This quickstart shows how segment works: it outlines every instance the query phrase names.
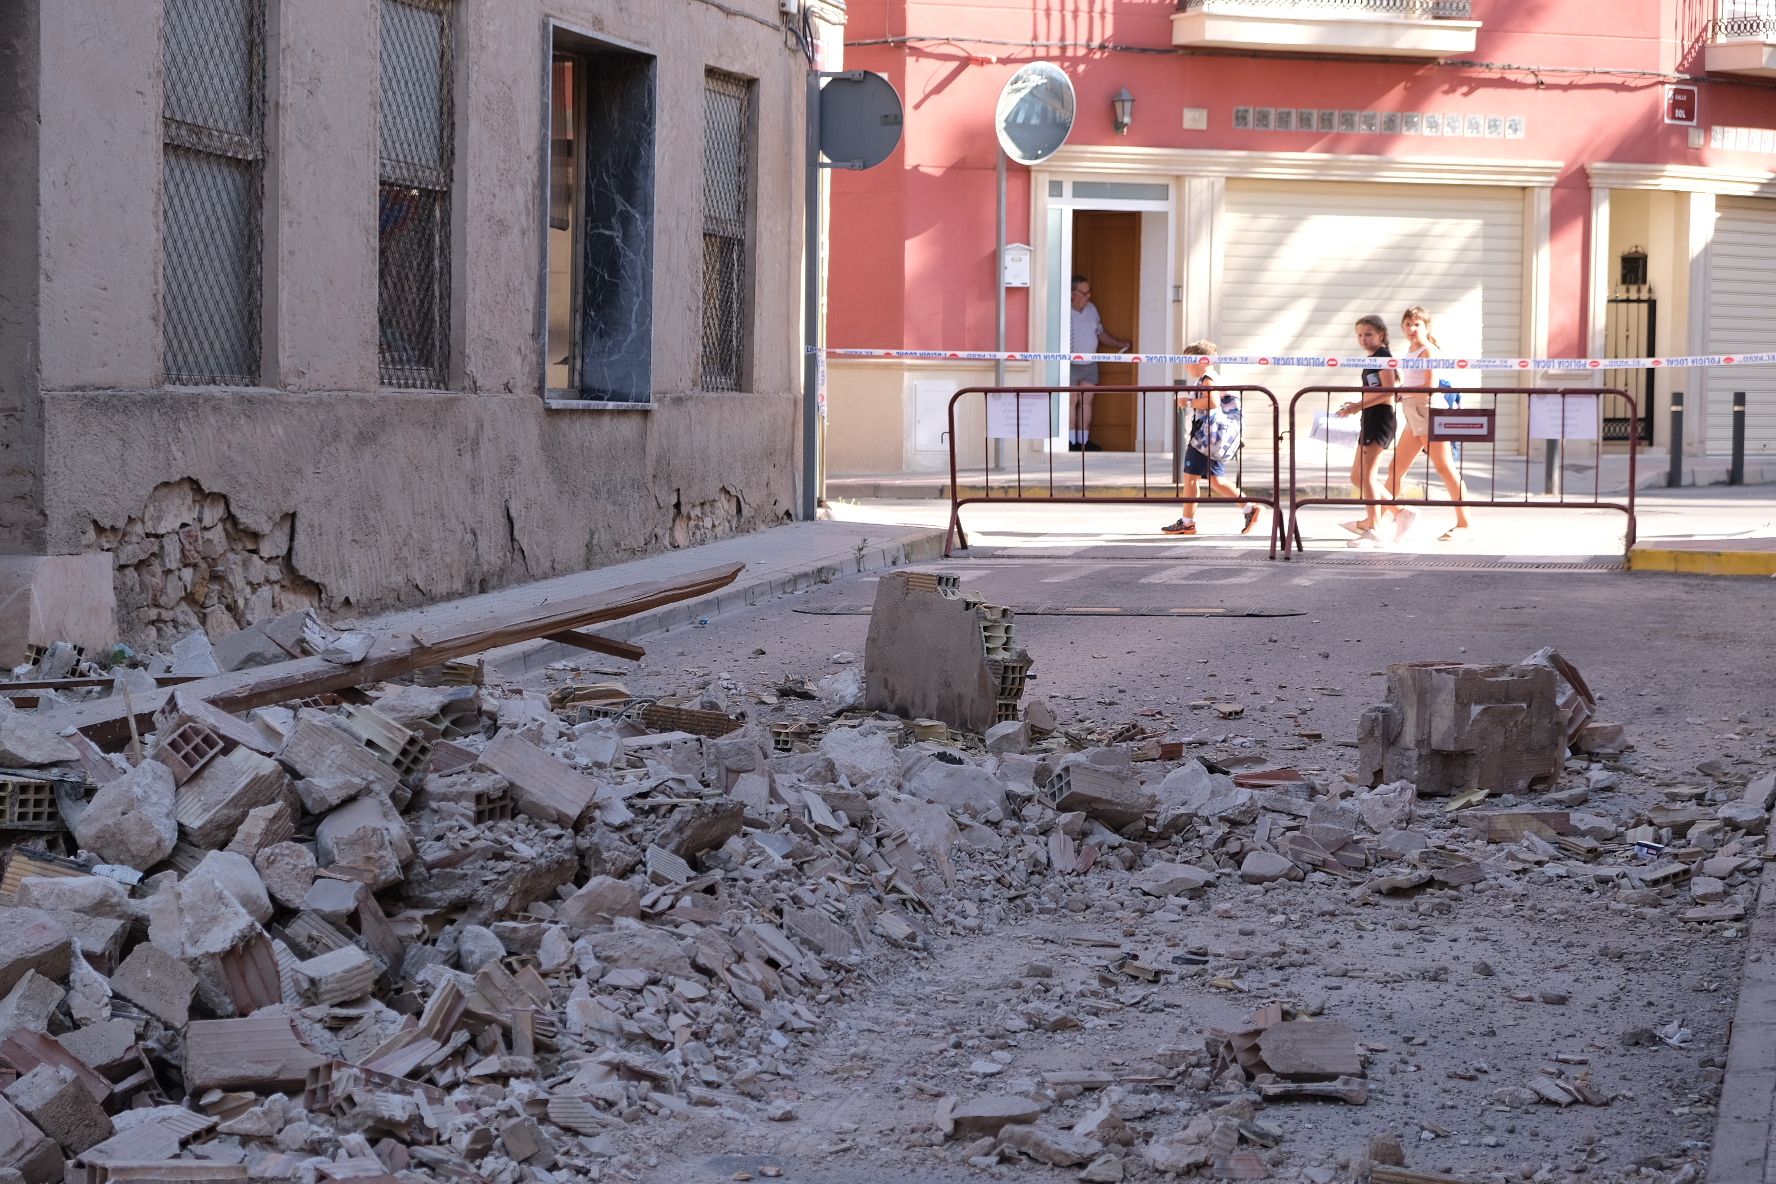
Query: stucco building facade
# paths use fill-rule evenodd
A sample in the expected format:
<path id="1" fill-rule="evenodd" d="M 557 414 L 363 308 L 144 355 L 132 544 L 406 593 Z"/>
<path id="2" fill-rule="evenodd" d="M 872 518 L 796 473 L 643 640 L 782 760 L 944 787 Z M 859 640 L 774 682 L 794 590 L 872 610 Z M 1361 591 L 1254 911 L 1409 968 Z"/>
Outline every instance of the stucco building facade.
<path id="1" fill-rule="evenodd" d="M 1110 330 L 1145 352 L 1174 352 L 1203 337 L 1236 354 L 1328 354 L 1352 350 L 1351 320 L 1372 311 L 1396 324 L 1408 304 L 1431 307 L 1445 351 L 1506 358 L 1724 354 L 1771 349 L 1776 267 L 1776 12 L 1768 0 L 1537 0 L 1099 0 L 1079 6 L 997 0 L 962 7 L 920 0 L 858 0 L 847 28 L 848 65 L 885 72 L 907 99 L 903 149 L 879 170 L 835 178 L 829 344 L 838 347 L 943 350 L 995 349 L 995 97 L 1020 64 L 1048 59 L 1067 72 L 1077 95 L 1077 118 L 1066 146 L 1035 167 L 1010 166 L 1008 240 L 1031 245 L 1029 287 L 1007 287 L 1006 350 L 1064 349 L 1069 278 L 1085 272 Z M 958 387 L 992 382 L 992 364 L 947 359 L 832 359 L 829 469 L 838 474 L 913 472 L 947 465 L 946 403 Z M 1658 463 L 1672 391 L 1686 392 L 1688 454 L 1719 457 L 1731 444 L 1731 391 L 1749 391 L 1748 451 L 1776 452 L 1776 368 L 1621 374 L 1641 401 L 1642 423 L 1611 425 L 1619 438 L 1634 430 Z M 1094 413 L 1093 439 L 1107 449 L 1169 448 L 1172 419 L 1159 395 Z M 1264 382 L 1283 395 L 1325 378 L 1323 372 L 1270 370 L 1233 380 Z M 1104 382 L 1170 383 L 1173 366 L 1107 366 Z M 1064 382 L 1056 365 L 1010 363 L 1008 383 Z M 965 461 L 980 459 L 980 423 L 965 417 L 957 436 Z M 1526 434 L 1501 403 L 1500 444 L 1522 454 Z M 1133 99 L 1132 120 L 1118 130 L 1112 99 Z"/>
<path id="2" fill-rule="evenodd" d="M 28 557 L 102 555 L 123 637 L 150 644 L 202 625 L 215 634 L 305 603 L 339 615 L 472 592 L 782 522 L 797 504 L 804 80 L 815 42 L 836 40 L 843 3 L 808 7 L 758 0 L 150 0 L 122 7 L 97 0 L 29 0 L 0 8 L 0 434 L 0 553 Z"/>

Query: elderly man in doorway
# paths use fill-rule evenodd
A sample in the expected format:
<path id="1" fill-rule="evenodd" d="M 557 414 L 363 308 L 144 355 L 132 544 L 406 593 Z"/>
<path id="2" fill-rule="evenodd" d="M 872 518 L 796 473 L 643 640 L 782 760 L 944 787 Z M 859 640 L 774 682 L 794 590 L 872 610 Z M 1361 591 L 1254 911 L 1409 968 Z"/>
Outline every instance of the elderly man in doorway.
<path id="1" fill-rule="evenodd" d="M 1095 353 L 1106 347 L 1115 353 L 1130 349 L 1131 342 L 1118 339 L 1106 331 L 1097 308 L 1091 301 L 1091 284 L 1084 276 L 1074 275 L 1071 280 L 1070 353 Z M 1070 368 L 1070 384 L 1073 388 L 1069 451 L 1098 451 L 1102 447 L 1089 439 L 1094 389 L 1099 384 L 1099 363 L 1073 363 Z"/>

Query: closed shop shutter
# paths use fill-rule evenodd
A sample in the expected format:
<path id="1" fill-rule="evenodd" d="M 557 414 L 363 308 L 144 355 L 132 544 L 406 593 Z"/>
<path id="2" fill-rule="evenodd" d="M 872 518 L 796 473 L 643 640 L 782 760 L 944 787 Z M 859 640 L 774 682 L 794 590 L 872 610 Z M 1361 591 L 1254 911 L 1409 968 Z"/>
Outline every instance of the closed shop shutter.
<path id="1" fill-rule="evenodd" d="M 1718 203 L 1710 266 L 1708 353 L 1722 355 L 1769 350 L 1776 337 L 1776 200 L 1722 199 Z M 1706 373 L 1705 446 L 1709 454 L 1728 455 L 1731 450 L 1732 391 L 1747 392 L 1746 452 L 1751 454 L 1776 452 L 1776 367 L 1750 366 L 1740 369 L 1713 368 Z"/>
<path id="2" fill-rule="evenodd" d="M 1220 265 L 1218 344 L 1227 353 L 1355 354 L 1355 318 L 1372 312 L 1386 320 L 1394 353 L 1406 352 L 1398 324 L 1406 307 L 1421 304 L 1431 312 L 1442 353 L 1514 357 L 1526 353 L 1522 330 L 1524 241 L 1523 191 L 1515 188 L 1229 180 Z M 1252 379 L 1273 389 L 1286 412 L 1289 398 L 1302 386 L 1357 383 L 1359 377 L 1322 369 L 1254 371 Z M 1499 451 L 1520 452 L 1518 399 L 1499 400 Z M 1461 375 L 1457 385 L 1519 385 L 1515 374 Z M 1298 424 L 1303 434 L 1325 401 L 1309 396 L 1302 401 Z"/>

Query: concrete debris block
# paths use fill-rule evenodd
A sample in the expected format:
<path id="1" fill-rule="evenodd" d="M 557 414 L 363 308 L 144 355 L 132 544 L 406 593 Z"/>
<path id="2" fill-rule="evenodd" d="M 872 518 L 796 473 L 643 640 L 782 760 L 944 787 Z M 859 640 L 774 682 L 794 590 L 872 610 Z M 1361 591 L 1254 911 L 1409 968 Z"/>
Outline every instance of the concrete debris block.
<path id="1" fill-rule="evenodd" d="M 207 762 L 176 791 L 174 815 L 187 842 L 206 849 L 227 843 L 254 810 L 271 806 L 280 801 L 290 781 L 279 763 L 245 747 L 237 747 Z"/>
<path id="2" fill-rule="evenodd" d="M 306 811 L 320 815 L 375 788 L 387 794 L 396 790 L 396 774 L 357 739 L 324 712 L 305 708 L 297 713 L 293 727 L 275 758 L 299 778 L 296 787 Z"/>
<path id="3" fill-rule="evenodd" d="M 376 963 L 358 946 L 347 946 L 298 963 L 293 968 L 295 978 L 303 999 L 310 1004 L 329 1005 L 366 997 L 371 993 L 378 975 Z"/>
<path id="4" fill-rule="evenodd" d="M 504 778 L 512 785 L 515 807 L 527 816 L 572 829 L 591 806 L 597 794 L 597 783 L 511 731 L 502 731 L 485 747 L 478 760 L 478 766 Z"/>
<path id="5" fill-rule="evenodd" d="M 288 841 L 275 843 L 258 852 L 252 862 L 271 898 L 283 908 L 299 909 L 314 882 L 318 865 L 314 854 L 304 845 Z"/>
<path id="6" fill-rule="evenodd" d="M 1578 752 L 1596 756 L 1613 756 L 1621 754 L 1628 748 L 1625 725 L 1618 723 L 1590 722 L 1581 727 L 1573 739 L 1572 748 Z"/>
<path id="7" fill-rule="evenodd" d="M 640 919 L 640 896 L 634 886 L 609 876 L 597 875 L 588 880 L 584 886 L 558 907 L 556 915 L 564 923 L 576 929 L 608 924 L 620 918 Z"/>
<path id="8" fill-rule="evenodd" d="M 1023 1096 L 981 1096 L 951 1105 L 948 1101 L 940 1115 L 940 1124 L 946 1124 L 950 1135 L 957 1138 L 967 1138 L 997 1135 L 1006 1125 L 1032 1123 L 1042 1114 L 1045 1108 L 1043 1104 Z"/>
<path id="9" fill-rule="evenodd" d="M 1410 825 L 1415 814 L 1416 789 L 1412 782 L 1403 780 L 1390 783 L 1359 793 L 1351 800 L 1366 826 L 1378 834 L 1404 829 Z"/>
<path id="10" fill-rule="evenodd" d="M 1569 744 L 1581 733 L 1593 716 L 1597 702 L 1586 682 L 1573 665 L 1553 647 L 1545 647 L 1522 661 L 1521 665 L 1543 667 L 1555 673 L 1555 704 L 1562 722 L 1563 739 Z"/>
<path id="11" fill-rule="evenodd" d="M 1248 853 L 1241 864 L 1240 875 L 1243 880 L 1252 884 L 1266 884 L 1285 879 L 1301 879 L 1304 875 L 1291 860 L 1275 853 L 1255 850 Z"/>
<path id="12" fill-rule="evenodd" d="M 830 759 L 839 775 L 856 787 L 891 776 L 898 765 L 898 755 L 889 735 L 880 727 L 834 727 L 821 738 L 818 750 Z"/>
<path id="13" fill-rule="evenodd" d="M 1740 800 L 1723 804 L 1715 813 L 1720 822 L 1754 835 L 1764 833 L 1769 824 L 1769 811 L 1754 801 Z"/>
<path id="14" fill-rule="evenodd" d="M 48 1031 L 50 1018 L 63 1001 L 66 993 L 59 984 L 33 971 L 28 971 L 0 1000 L 0 1043 L 18 1031 L 39 1032 Z"/>
<path id="15" fill-rule="evenodd" d="M 1455 796 L 1485 787 L 1495 794 L 1519 794 L 1556 783 L 1564 762 L 1567 736 L 1565 716 L 1555 698 L 1561 677 L 1551 665 L 1483 666 L 1443 663 L 1398 663 L 1388 667 L 1388 702 L 1365 711 L 1359 726 L 1358 775 L 1372 785 L 1406 780 L 1414 784 L 1419 797 Z"/>
<path id="16" fill-rule="evenodd" d="M 1158 805 L 1155 795 L 1141 789 L 1129 776 L 1083 763 L 1064 765 L 1051 780 L 1048 789 L 1055 797 L 1055 808 L 1062 813 L 1078 811 L 1114 830 L 1119 830 L 1140 822 Z"/>
<path id="17" fill-rule="evenodd" d="M 939 591 L 939 578 L 929 573 L 893 572 L 880 578 L 872 608 L 864 661 L 865 707 L 913 719 L 932 719 L 977 735 L 1005 719 L 1014 718 L 1031 664 L 1028 655 L 1013 643 L 1014 620 L 1011 611 Z"/>
<path id="18" fill-rule="evenodd" d="M 1124 1162 L 1122 1157 L 1113 1153 L 1107 1153 L 1094 1160 L 1079 1172 L 1078 1179 L 1084 1184 L 1121 1184 L 1124 1178 Z"/>
<path id="19" fill-rule="evenodd" d="M 1720 879 L 1706 875 L 1699 874 L 1693 876 L 1690 882 L 1690 894 L 1692 899 L 1700 904 L 1714 903 L 1723 900 L 1728 895 L 1725 883 Z"/>
<path id="20" fill-rule="evenodd" d="M 174 675 L 207 675 L 221 673 L 222 669 L 210 640 L 202 630 L 196 630 L 173 642 L 170 653 L 171 659 L 170 673 Z"/>
<path id="21" fill-rule="evenodd" d="M 1005 753 L 1017 754 L 1026 751 L 1031 739 L 1031 725 L 1025 720 L 1008 720 L 996 724 L 987 730 L 983 737 L 986 749 L 990 753 L 998 754 Z"/>
<path id="22" fill-rule="evenodd" d="M 133 916 L 127 891 L 121 883 L 106 876 L 73 875 L 69 876 L 25 876 L 19 883 L 14 902 L 21 907 L 55 911 L 65 911 L 129 921 Z"/>
<path id="23" fill-rule="evenodd" d="M 236 948 L 261 930 L 254 919 L 218 880 L 207 878 L 177 883 L 155 894 L 147 903 L 150 942 L 176 958 L 193 959 L 208 955 L 220 955 Z"/>
<path id="24" fill-rule="evenodd" d="M 1308 1021 L 1298 1020 L 1271 1024 L 1257 1037 L 1257 1045 L 1266 1065 L 1279 1076 L 1290 1079 L 1315 1081 L 1362 1075 L 1362 1066 L 1354 1035 L 1348 1026 L 1336 1021 Z"/>
<path id="25" fill-rule="evenodd" d="M 194 1021 L 186 1027 L 184 1077 L 187 1092 L 195 1096 L 209 1089 L 278 1090 L 299 1090 L 305 1085 L 308 1072 L 327 1060 L 302 1043 L 287 1015 L 263 1015 L 244 1018 Z"/>
<path id="26" fill-rule="evenodd" d="M 830 712 L 836 713 L 854 709 L 862 703 L 864 695 L 863 673 L 854 666 L 849 666 L 820 678 L 815 686 L 819 701 Z"/>
<path id="27" fill-rule="evenodd" d="M 48 1137 L 9 1101 L 0 1097 L 0 1170 L 10 1169 L 27 1184 L 56 1184 L 63 1180 L 63 1156 L 56 1141 Z"/>
<path id="28" fill-rule="evenodd" d="M 1776 770 L 1763 774 L 1751 780 L 1741 800 L 1760 809 L 1767 811 L 1776 806 Z"/>
<path id="29" fill-rule="evenodd" d="M 0 992 L 9 992 L 27 973 L 34 972 L 48 979 L 59 981 L 69 975 L 74 942 L 66 927 L 46 912 L 35 908 L 9 907 L 0 909 Z"/>
<path id="30" fill-rule="evenodd" d="M 39 767 L 78 760 L 78 753 L 72 744 L 55 733 L 33 714 L 12 708 L 9 700 L 0 700 L 0 753 L 0 767 Z"/>
<path id="31" fill-rule="evenodd" d="M 483 925 L 465 924 L 460 928 L 458 936 L 458 964 L 465 973 L 474 974 L 486 966 L 497 963 L 506 956 L 507 951 L 497 935 Z"/>
<path id="32" fill-rule="evenodd" d="M 145 942 L 137 945 L 112 975 L 110 981 L 114 992 L 173 1029 L 182 1027 L 188 1022 L 191 1003 L 197 988 L 197 977 L 183 961 L 168 954 L 151 943 Z"/>
<path id="33" fill-rule="evenodd" d="M 1103 1143 L 1038 1123 L 1020 1124 L 1005 1125 L 1000 1131 L 997 1143 L 998 1150 L 1021 1153 L 1041 1163 L 1057 1167 L 1071 1167 L 1083 1165 L 1104 1151 Z"/>
<path id="34" fill-rule="evenodd" d="M 638 969 L 669 977 L 695 978 L 696 973 L 679 942 L 666 931 L 629 922 L 623 922 L 608 930 L 598 930 L 588 934 L 584 940 L 601 965 L 608 969 Z"/>
<path id="35" fill-rule="evenodd" d="M 931 756 L 918 763 L 904 781 L 905 792 L 951 811 L 982 818 L 996 811 L 1003 813 L 1008 809 L 1004 785 L 988 770 L 967 762 L 960 763 Z"/>
<path id="36" fill-rule="evenodd" d="M 206 879 L 211 880 L 235 899 L 254 920 L 264 924 L 272 918 L 272 906 L 266 886 L 254 864 L 243 856 L 225 851 L 210 851 L 185 878 L 184 883 L 189 884 Z"/>
<path id="37" fill-rule="evenodd" d="M 405 865 L 413 860 L 415 852 L 412 836 L 405 821 L 387 797 L 379 792 L 357 798 L 331 811 L 316 827 L 316 853 L 319 866 L 327 867 L 337 864 L 353 867 L 369 873 L 372 887 L 379 890 L 399 882 Z"/>
<path id="38" fill-rule="evenodd" d="M 80 846 L 98 856 L 100 860 L 145 871 L 167 858 L 178 841 L 178 830 L 175 815 L 175 784 L 171 771 L 156 761 L 146 760 L 130 772 L 100 788 L 72 828 Z"/>
<path id="39" fill-rule="evenodd" d="M 1192 822 L 1202 825 L 1247 825 L 1255 821 L 1259 812 L 1259 802 L 1251 791 L 1236 786 L 1230 777 L 1210 773 L 1196 760 L 1187 760 L 1163 779 L 1153 790 L 1157 799 L 1157 823 L 1163 833 L 1173 833 Z"/>
<path id="40" fill-rule="evenodd" d="M 56 1042 L 72 1056 L 102 1073 L 111 1075 L 131 1064 L 139 1064 L 136 1048 L 136 1024 L 130 1020 L 117 1018 L 93 1023 L 56 1037 Z"/>
<path id="41" fill-rule="evenodd" d="M 1216 875 L 1196 866 L 1162 861 L 1149 866 L 1136 873 L 1131 882 L 1132 886 L 1148 895 L 1162 898 L 1171 896 L 1197 894 L 1205 890 L 1215 882 Z"/>
<path id="42" fill-rule="evenodd" d="M 1574 811 L 1569 814 L 1568 819 L 1572 834 L 1602 842 L 1614 839 L 1621 829 L 1611 820 L 1601 815 L 1578 811 Z"/>
<path id="43" fill-rule="evenodd" d="M 1209 1164 L 1215 1155 L 1208 1143 L 1214 1132 L 1215 1121 L 1206 1115 L 1197 1115 L 1183 1129 L 1155 1138 L 1140 1150 L 1140 1156 L 1154 1171 L 1173 1176 L 1188 1175 Z"/>
<path id="44" fill-rule="evenodd" d="M 741 803 L 732 801 L 712 801 L 677 807 L 670 817 L 665 828 L 655 839 L 655 845 L 688 860 L 720 847 L 731 838 L 740 833 L 744 823 L 745 809 Z"/>
<path id="45" fill-rule="evenodd" d="M 113 1123 L 79 1077 L 69 1068 L 45 1063 L 36 1066 L 5 1089 L 5 1098 L 47 1136 L 57 1142 L 69 1156 L 76 1156 L 113 1135 Z"/>

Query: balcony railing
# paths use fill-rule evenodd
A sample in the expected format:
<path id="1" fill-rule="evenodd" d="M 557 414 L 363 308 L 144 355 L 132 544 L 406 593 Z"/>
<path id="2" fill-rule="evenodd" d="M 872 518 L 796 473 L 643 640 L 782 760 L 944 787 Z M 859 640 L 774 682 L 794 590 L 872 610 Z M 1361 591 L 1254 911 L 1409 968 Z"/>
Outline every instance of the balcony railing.
<path id="1" fill-rule="evenodd" d="M 1279 15 L 1296 14 L 1315 17 L 1377 17 L 1434 20 L 1472 20 L 1472 0 L 1178 0 L 1177 12 L 1235 13 L 1259 15 Z"/>
<path id="2" fill-rule="evenodd" d="M 1776 41 L 1776 0 L 1717 0 L 1715 17 L 1710 26 L 1710 41 L 1743 40 Z"/>

